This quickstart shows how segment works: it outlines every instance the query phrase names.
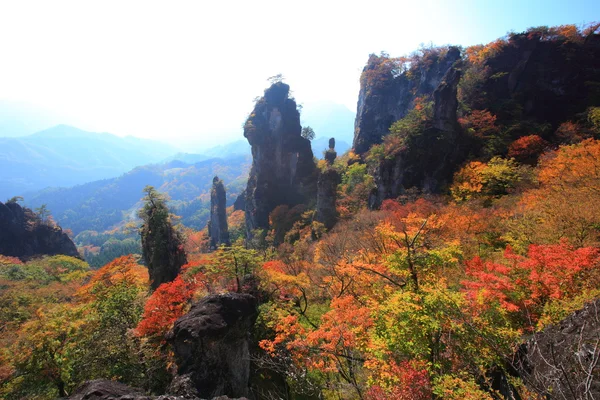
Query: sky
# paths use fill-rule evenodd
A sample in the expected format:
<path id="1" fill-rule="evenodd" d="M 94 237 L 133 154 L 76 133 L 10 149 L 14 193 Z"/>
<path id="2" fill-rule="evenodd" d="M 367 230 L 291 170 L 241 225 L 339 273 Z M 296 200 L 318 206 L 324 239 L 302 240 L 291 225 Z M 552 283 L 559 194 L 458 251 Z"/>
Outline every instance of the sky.
<path id="1" fill-rule="evenodd" d="M 0 102 L 19 103 L 55 116 L 60 121 L 83 129 L 162 140 L 181 146 L 194 145 L 209 146 L 242 138 L 242 124 L 254 105 L 252 100 L 264 92 L 268 77 L 282 73 L 298 102 L 307 107 L 325 102 L 340 103 L 355 111 L 359 87 L 359 76 L 369 54 L 385 51 L 394 56 L 409 54 L 421 45 L 470 45 L 489 42 L 511 31 L 522 31 L 531 26 L 588 23 L 600 19 L 600 1 L 586 0 L 554 1 L 526 0 L 403 1 L 399 0 L 291 1 L 148 1 L 55 1 L 0 0 Z"/>

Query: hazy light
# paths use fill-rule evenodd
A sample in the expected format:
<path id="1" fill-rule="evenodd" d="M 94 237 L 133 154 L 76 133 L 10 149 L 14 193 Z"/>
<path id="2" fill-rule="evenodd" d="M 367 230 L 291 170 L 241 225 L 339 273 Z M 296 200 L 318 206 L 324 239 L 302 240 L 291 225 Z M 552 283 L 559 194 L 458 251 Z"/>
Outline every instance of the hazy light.
<path id="1" fill-rule="evenodd" d="M 588 22 L 591 17 L 600 15 L 600 2 L 588 1 L 443 1 L 279 1 L 176 1 L 172 2 L 136 1 L 5 1 L 0 4 L 0 100 L 24 101 L 38 105 L 65 116 L 66 122 L 84 129 L 166 140 L 176 143 L 198 142 L 208 145 L 240 138 L 242 123 L 252 107 L 252 100 L 263 93 L 267 77 L 280 73 L 285 76 L 299 102 L 307 104 L 322 101 L 334 101 L 355 110 L 360 72 L 370 53 L 384 50 L 394 55 L 408 54 L 423 43 L 468 45 L 490 41 L 512 29 L 522 30 L 530 26 Z"/>

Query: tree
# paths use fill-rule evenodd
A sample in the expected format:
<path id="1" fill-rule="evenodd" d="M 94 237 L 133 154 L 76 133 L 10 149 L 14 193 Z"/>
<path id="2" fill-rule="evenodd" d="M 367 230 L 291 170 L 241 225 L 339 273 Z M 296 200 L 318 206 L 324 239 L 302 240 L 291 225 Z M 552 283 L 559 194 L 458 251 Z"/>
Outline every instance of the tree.
<path id="1" fill-rule="evenodd" d="M 51 215 L 50 211 L 48 209 L 46 204 L 42 204 L 41 206 L 35 209 L 36 214 L 37 214 L 42 221 L 46 221 Z"/>
<path id="2" fill-rule="evenodd" d="M 7 204 L 10 204 L 17 203 L 24 200 L 24 198 L 20 196 L 14 196 L 6 201 Z"/>
<path id="3" fill-rule="evenodd" d="M 179 273 L 181 267 L 188 262 L 183 246 L 184 242 L 180 235 L 171 224 L 165 196 L 156 191 L 153 186 L 146 186 L 143 191 L 147 194 L 144 198 L 145 204 L 138 213 L 143 222 L 140 230 L 143 258 L 147 264 L 153 291 L 163 283 L 173 281 Z"/>
<path id="4" fill-rule="evenodd" d="M 517 161 L 528 164 L 535 164 L 540 156 L 549 145 L 550 144 L 537 135 L 527 135 L 529 136 L 524 136 L 516 140 L 509 146 L 508 155 L 509 158 L 515 158 Z"/>
<path id="5" fill-rule="evenodd" d="M 313 129 L 309 126 L 307 126 L 302 128 L 301 135 L 302 137 L 311 141 L 315 138 L 315 133 Z"/>

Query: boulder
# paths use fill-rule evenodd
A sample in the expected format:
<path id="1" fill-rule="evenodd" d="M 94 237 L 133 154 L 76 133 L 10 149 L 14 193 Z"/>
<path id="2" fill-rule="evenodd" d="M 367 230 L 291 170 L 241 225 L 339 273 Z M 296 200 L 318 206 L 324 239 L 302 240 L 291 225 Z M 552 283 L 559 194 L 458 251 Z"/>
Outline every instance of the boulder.
<path id="1" fill-rule="evenodd" d="M 518 371 L 526 385 L 537 392 L 549 398 L 566 399 L 585 399 L 600 398 L 600 298 L 587 304 L 580 310 L 573 313 L 559 323 L 547 327 L 541 331 L 534 334 L 521 348 L 518 354 L 516 363 Z"/>
<path id="2" fill-rule="evenodd" d="M 141 389 L 133 388 L 118 382 L 104 379 L 100 379 L 85 382 L 77 388 L 73 394 L 67 398 L 70 400 L 203 400 L 197 396 L 174 395 L 167 395 L 151 396 L 145 395 Z M 217 396 L 210 400 L 249 400 L 246 398 L 233 399 L 226 396 Z"/>
<path id="3" fill-rule="evenodd" d="M 257 300 L 249 294 L 228 293 L 228 294 L 209 295 L 193 305 L 188 313 L 177 320 L 167 336 L 167 340 L 172 347 L 177 365 L 177 376 L 171 385 L 170 393 L 207 398 L 224 395 L 234 397 L 248 396 L 250 369 L 249 336 L 257 316 Z"/>

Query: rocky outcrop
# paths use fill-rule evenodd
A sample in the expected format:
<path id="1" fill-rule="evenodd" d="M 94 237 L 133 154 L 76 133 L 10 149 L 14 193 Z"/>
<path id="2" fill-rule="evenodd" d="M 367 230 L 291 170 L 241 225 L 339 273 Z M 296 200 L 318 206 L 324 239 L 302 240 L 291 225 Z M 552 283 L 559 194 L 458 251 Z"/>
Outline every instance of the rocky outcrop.
<path id="1" fill-rule="evenodd" d="M 251 146 L 253 159 L 246 191 L 246 225 L 249 238 L 255 229 L 269 229 L 269 213 L 279 205 L 293 205 L 314 202 L 316 198 L 317 171 L 309 140 L 301 136 L 300 116 L 295 101 L 289 97 L 289 85 L 277 81 L 264 92 L 264 96 L 258 100 L 244 127 L 244 135 Z"/>
<path id="2" fill-rule="evenodd" d="M 139 214 L 143 220 L 140 230 L 143 257 L 148 269 L 151 288 L 155 291 L 162 283 L 171 282 L 176 278 L 180 271 L 181 267 L 187 263 L 187 257 L 183 248 L 183 240 L 177 230 L 172 226 L 169 215 L 169 211 L 166 205 L 166 199 L 152 188 L 147 188 L 146 203 Z"/>
<path id="3" fill-rule="evenodd" d="M 208 226 L 208 231 L 211 249 L 216 249 L 221 245 L 230 246 L 230 241 L 227 222 L 226 201 L 226 194 L 224 184 L 216 175 L 213 179 L 213 184 L 211 192 L 211 209 L 210 218 Z"/>
<path id="4" fill-rule="evenodd" d="M 461 71 L 455 67 L 451 67 L 447 72 L 433 94 L 434 103 L 433 118 L 433 127 L 441 131 L 453 133 L 458 131 L 457 116 L 458 99 L 457 98 L 457 90 L 461 75 Z"/>
<path id="5" fill-rule="evenodd" d="M 67 399 L 72 400 L 203 400 L 194 396 L 172 395 L 149 396 L 144 394 L 141 389 L 134 388 L 115 381 L 99 379 L 85 382 L 77 388 L 73 394 Z M 232 399 L 226 396 L 213 397 L 212 400 L 248 400 L 245 398 Z"/>
<path id="6" fill-rule="evenodd" d="M 20 258 L 24 260 L 43 255 L 51 255 L 62 254 L 74 257 L 80 257 L 75 245 L 65 232 L 50 220 L 43 220 L 29 208 L 21 207 L 18 203 L 10 201 L 6 203 L 0 202 L 0 254 Z"/>
<path id="7" fill-rule="evenodd" d="M 355 124 L 355 134 L 353 144 L 354 151 L 358 154 L 363 154 L 374 144 L 378 144 L 382 142 L 384 136 L 388 134 L 390 126 L 396 121 L 406 116 L 414 107 L 416 98 L 431 96 L 454 63 L 460 59 L 460 50 L 456 47 L 449 47 L 445 53 L 441 54 L 428 62 L 418 66 L 410 74 L 404 73 L 396 76 L 392 68 L 386 69 L 382 62 L 382 57 L 371 55 L 362 75 Z"/>
<path id="8" fill-rule="evenodd" d="M 390 157 L 383 159 L 373 172 L 377 189 L 372 192 L 369 204 L 371 208 L 377 208 L 384 199 L 398 197 L 408 189 L 415 187 L 425 192 L 437 192 L 450 180 L 456 167 L 464 157 L 464 143 L 461 132 L 456 121 L 457 105 L 457 89 L 461 74 L 459 66 L 455 65 L 448 70 L 433 94 L 433 113 L 431 121 L 427 122 L 423 132 L 407 139 L 405 149 Z"/>
<path id="9" fill-rule="evenodd" d="M 325 160 L 327 164 L 327 168 L 319 174 L 318 184 L 317 199 L 315 215 L 315 220 L 323 224 L 328 230 L 332 228 L 337 221 L 338 215 L 336 207 L 337 193 L 337 187 L 341 180 L 339 172 L 332 167 L 337 155 L 335 148 L 335 138 L 329 139 L 329 148 L 325 153 Z"/>
<path id="10" fill-rule="evenodd" d="M 497 116 L 500 123 L 511 118 L 527 119 L 556 128 L 558 124 L 570 120 L 590 106 L 597 106 L 600 102 L 600 34 L 594 34 L 575 40 L 548 40 L 543 33 L 534 30 L 527 33 L 511 35 L 505 45 L 485 62 L 484 66 L 487 70 L 486 78 L 477 92 L 485 94 L 476 98 L 471 107 L 477 109 L 487 109 Z M 520 135 L 541 133 L 513 130 L 513 139 Z M 555 129 L 548 129 L 547 136 Z"/>
<path id="11" fill-rule="evenodd" d="M 519 372 L 527 386 L 550 399 L 591 399 L 600 397 L 600 321 L 600 298 L 589 303 L 581 310 L 575 312 L 558 324 L 549 326 L 542 331 L 534 334 L 522 347 L 518 357 L 517 365 Z"/>
<path id="12" fill-rule="evenodd" d="M 195 303 L 187 314 L 177 320 L 167 336 L 167 340 L 172 346 L 177 366 L 177 376 L 171 385 L 170 393 L 208 398 L 223 395 L 236 397 L 247 396 L 250 372 L 249 335 L 257 316 L 257 301 L 253 296 L 246 294 L 228 293 L 230 294 L 210 295 Z"/>
<path id="13" fill-rule="evenodd" d="M 245 210 L 246 208 L 246 190 L 243 190 L 238 196 L 235 201 L 233 205 L 235 211 L 241 210 Z"/>

